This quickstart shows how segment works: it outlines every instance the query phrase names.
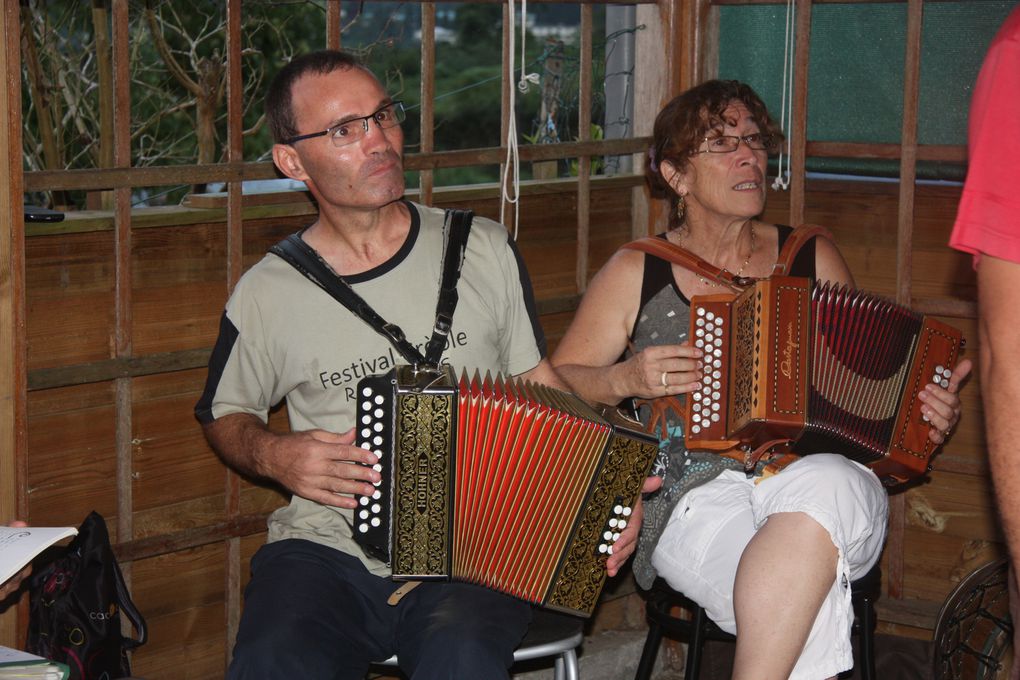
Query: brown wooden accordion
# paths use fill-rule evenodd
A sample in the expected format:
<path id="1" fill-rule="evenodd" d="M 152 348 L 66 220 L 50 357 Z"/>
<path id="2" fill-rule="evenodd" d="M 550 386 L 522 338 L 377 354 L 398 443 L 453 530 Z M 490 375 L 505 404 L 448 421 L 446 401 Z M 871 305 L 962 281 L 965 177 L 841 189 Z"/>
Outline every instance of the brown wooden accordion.
<path id="1" fill-rule="evenodd" d="M 485 586 L 538 605 L 585 616 L 592 613 L 606 577 L 605 562 L 625 525 L 658 449 L 657 441 L 640 431 L 640 424 L 607 407 L 596 409 L 572 394 L 515 379 L 455 379 L 452 370 L 420 371 L 401 365 L 386 374 L 364 378 L 358 384 L 357 444 L 379 455 L 382 478 L 373 497 L 360 497 L 353 528 L 355 540 L 370 554 L 391 564 L 393 578 L 410 580 L 451 579 Z"/>
<path id="2" fill-rule="evenodd" d="M 871 467 L 887 486 L 927 473 L 936 448 L 928 437 L 930 426 L 921 416 L 919 394 L 930 381 L 946 387 L 963 343 L 959 330 L 878 296 L 844 287 L 812 284 L 808 278 L 774 277 L 758 281 L 741 293 L 692 297 L 690 343 L 705 350 L 702 387 L 688 395 L 685 419 L 686 445 L 692 449 L 724 450 L 737 446 L 748 452 L 775 444 L 780 449 L 792 442 L 792 452 L 802 455 L 820 452 L 839 453 Z"/>

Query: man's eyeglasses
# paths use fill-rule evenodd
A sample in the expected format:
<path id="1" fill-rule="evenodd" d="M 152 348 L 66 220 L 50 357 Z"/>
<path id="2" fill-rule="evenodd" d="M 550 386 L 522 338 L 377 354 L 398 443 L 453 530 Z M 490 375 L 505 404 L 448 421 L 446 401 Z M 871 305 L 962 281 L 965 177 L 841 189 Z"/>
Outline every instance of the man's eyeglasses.
<path id="1" fill-rule="evenodd" d="M 340 147 L 355 143 L 362 139 L 369 131 L 370 121 L 374 121 L 381 129 L 392 128 L 402 123 L 406 117 L 405 111 L 402 102 L 398 100 L 385 105 L 367 116 L 356 118 L 342 122 L 323 131 L 295 136 L 282 142 L 289 145 L 301 140 L 324 136 L 328 136 L 335 147 Z"/>
<path id="2" fill-rule="evenodd" d="M 707 145 L 705 149 L 697 151 L 696 154 L 707 153 L 730 153 L 737 150 L 742 140 L 751 150 L 767 150 L 770 146 L 771 142 L 771 138 L 767 135 L 763 133 L 753 133 L 751 134 L 742 136 L 728 135 L 722 135 L 711 137 L 706 136 L 703 140 Z"/>

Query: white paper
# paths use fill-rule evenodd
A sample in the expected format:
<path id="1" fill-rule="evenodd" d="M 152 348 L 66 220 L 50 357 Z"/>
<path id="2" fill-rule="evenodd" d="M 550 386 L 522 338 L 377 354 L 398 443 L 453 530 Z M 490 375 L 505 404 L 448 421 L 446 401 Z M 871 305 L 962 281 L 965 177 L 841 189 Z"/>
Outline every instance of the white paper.
<path id="1" fill-rule="evenodd" d="M 32 559 L 46 548 L 60 540 L 77 534 L 77 529 L 73 527 L 16 527 L 0 526 L 0 584 L 5 582 L 24 568 Z"/>
<path id="2" fill-rule="evenodd" d="M 4 664 L 18 662 L 39 662 L 46 661 L 44 658 L 16 649 L 0 646 L 0 664 Z"/>

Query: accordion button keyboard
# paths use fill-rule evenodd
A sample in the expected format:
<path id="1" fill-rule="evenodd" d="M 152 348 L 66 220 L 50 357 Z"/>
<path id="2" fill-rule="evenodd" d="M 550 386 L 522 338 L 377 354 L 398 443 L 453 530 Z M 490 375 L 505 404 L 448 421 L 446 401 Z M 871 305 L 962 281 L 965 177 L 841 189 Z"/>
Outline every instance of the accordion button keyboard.
<path id="1" fill-rule="evenodd" d="M 354 529 L 357 535 L 370 537 L 384 524 L 382 499 L 383 493 L 383 480 L 387 473 L 383 451 L 386 447 L 388 436 L 386 419 L 387 415 L 385 385 L 362 384 L 358 397 L 358 434 L 357 445 L 361 448 L 373 452 L 380 460 L 370 467 L 381 474 L 381 480 L 372 484 L 377 488 L 371 496 L 358 496 L 358 507 Z M 381 534 L 375 534 L 375 540 L 382 543 L 385 539 Z"/>

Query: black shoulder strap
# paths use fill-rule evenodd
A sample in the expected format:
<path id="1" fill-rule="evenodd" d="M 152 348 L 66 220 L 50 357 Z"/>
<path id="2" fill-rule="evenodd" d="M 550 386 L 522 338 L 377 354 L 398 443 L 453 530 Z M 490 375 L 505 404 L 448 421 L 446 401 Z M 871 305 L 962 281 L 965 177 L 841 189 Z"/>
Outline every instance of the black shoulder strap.
<path id="1" fill-rule="evenodd" d="M 291 234 L 270 248 L 270 252 L 280 257 L 379 333 L 386 337 L 408 363 L 418 366 L 432 366 L 437 365 L 449 331 L 458 297 L 456 290 L 473 213 L 469 211 L 457 211 L 449 210 L 446 217 L 451 230 L 444 257 L 444 268 L 437 307 L 437 315 L 433 335 L 428 344 L 428 356 L 424 356 L 408 340 L 400 327 L 383 319 L 349 284 L 328 265 L 314 249 L 301 239 L 299 233 Z"/>
<path id="2" fill-rule="evenodd" d="M 446 216 L 450 231 L 444 256 L 444 264 L 436 310 L 435 323 L 432 336 L 426 347 L 425 358 L 426 365 L 434 367 L 438 365 L 452 325 L 452 320 L 459 298 L 457 287 L 464 259 L 468 238 L 473 217 L 473 212 L 465 210 L 449 209 Z"/>

